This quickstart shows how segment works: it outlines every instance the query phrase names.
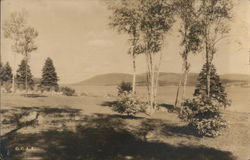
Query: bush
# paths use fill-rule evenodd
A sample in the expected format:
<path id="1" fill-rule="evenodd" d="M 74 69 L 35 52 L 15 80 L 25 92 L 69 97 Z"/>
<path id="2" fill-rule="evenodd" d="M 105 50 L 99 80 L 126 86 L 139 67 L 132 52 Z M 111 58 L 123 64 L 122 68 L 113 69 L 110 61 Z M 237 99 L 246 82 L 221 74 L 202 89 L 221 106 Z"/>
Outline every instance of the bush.
<path id="1" fill-rule="evenodd" d="M 117 90 L 118 88 L 118 95 L 123 94 L 125 92 L 131 92 L 132 90 L 132 86 L 131 82 L 121 82 L 118 86 Z"/>
<path id="2" fill-rule="evenodd" d="M 221 134 L 220 131 L 221 129 L 226 127 L 226 123 L 222 118 L 219 110 L 222 106 L 219 102 L 215 100 L 203 99 L 195 97 L 195 98 L 191 100 L 187 100 L 182 104 L 182 108 L 180 112 L 179 117 L 184 120 L 189 122 L 189 126 L 196 130 L 199 135 L 204 136 L 213 137 L 217 136 Z"/>
<path id="3" fill-rule="evenodd" d="M 12 84 L 10 81 L 4 82 L 4 85 L 3 85 L 7 93 L 10 93 L 11 92 Z"/>
<path id="4" fill-rule="evenodd" d="M 74 96 L 75 94 L 75 90 L 71 88 L 67 87 L 62 87 L 61 90 L 62 94 L 68 96 Z"/>
<path id="5" fill-rule="evenodd" d="M 198 77 L 198 82 L 194 94 L 194 98 L 190 100 L 186 100 L 183 104 L 180 112 L 179 117 L 189 122 L 189 125 L 195 129 L 200 135 L 212 137 L 220 135 L 220 129 L 226 127 L 226 122 L 222 118 L 220 111 L 220 109 L 231 105 L 231 101 L 227 99 L 227 94 L 218 74 L 216 73 L 216 69 L 214 65 L 211 65 L 210 82 L 210 93 L 208 97 L 207 92 L 207 66 L 203 65 L 202 71 L 200 73 Z"/>
<path id="6" fill-rule="evenodd" d="M 127 114 L 129 116 L 133 116 L 137 114 L 138 113 L 144 113 L 147 105 L 147 103 L 142 101 L 139 97 L 129 92 L 123 92 L 123 93 L 119 95 L 118 100 L 112 105 L 112 109 L 117 112 L 123 114 Z"/>

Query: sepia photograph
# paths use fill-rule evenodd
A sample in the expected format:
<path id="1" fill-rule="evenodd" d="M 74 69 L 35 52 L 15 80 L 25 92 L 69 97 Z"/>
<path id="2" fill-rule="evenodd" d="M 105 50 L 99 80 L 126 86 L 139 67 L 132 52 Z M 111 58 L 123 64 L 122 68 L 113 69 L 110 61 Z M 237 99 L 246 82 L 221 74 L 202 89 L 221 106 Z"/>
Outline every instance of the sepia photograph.
<path id="1" fill-rule="evenodd" d="M 0 0 L 0 141 L 0 160 L 250 160 L 250 0 L 244 0 Z"/>

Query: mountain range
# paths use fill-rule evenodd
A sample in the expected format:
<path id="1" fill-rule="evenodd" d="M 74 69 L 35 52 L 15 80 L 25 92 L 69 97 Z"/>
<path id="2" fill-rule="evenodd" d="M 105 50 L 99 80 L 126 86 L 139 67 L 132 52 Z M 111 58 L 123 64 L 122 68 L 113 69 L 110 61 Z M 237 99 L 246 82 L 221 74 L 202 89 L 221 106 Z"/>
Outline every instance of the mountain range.
<path id="1" fill-rule="evenodd" d="M 132 76 L 131 74 L 121 73 L 109 73 L 107 74 L 97 75 L 93 77 L 86 80 L 80 81 L 82 82 L 75 83 L 72 85 L 91 85 L 104 86 L 117 85 L 123 81 L 126 82 L 131 82 L 132 80 Z M 250 75 L 238 74 L 224 74 L 220 76 L 223 84 L 227 85 L 231 85 L 248 86 L 250 83 Z M 159 75 L 159 85 L 161 86 L 178 85 L 180 79 L 182 75 L 181 73 L 169 73 L 161 72 Z M 190 86 L 194 86 L 197 82 L 198 73 L 189 73 L 188 76 L 188 81 L 187 85 Z M 144 73 L 142 74 L 138 74 L 137 77 L 136 81 L 137 85 L 142 86 L 146 84 L 146 74 Z"/>

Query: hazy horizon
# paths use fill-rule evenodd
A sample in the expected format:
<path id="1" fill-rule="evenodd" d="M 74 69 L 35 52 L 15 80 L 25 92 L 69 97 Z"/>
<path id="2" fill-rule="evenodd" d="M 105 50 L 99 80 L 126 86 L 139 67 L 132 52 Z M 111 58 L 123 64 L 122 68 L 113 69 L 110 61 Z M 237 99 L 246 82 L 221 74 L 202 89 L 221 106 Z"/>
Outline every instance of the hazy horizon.
<path id="1" fill-rule="evenodd" d="M 2 3 L 1 16 L 2 24 L 11 12 L 24 9 L 30 14 L 27 18 L 28 24 L 32 26 L 38 30 L 39 35 L 36 41 L 38 46 L 38 50 L 31 53 L 31 58 L 30 65 L 34 77 L 41 77 L 41 70 L 46 58 L 50 56 L 53 60 L 61 83 L 73 83 L 81 81 L 100 74 L 113 73 L 132 73 L 131 59 L 127 53 L 129 46 L 126 34 L 119 34 L 108 26 L 110 11 L 108 11 L 102 0 L 57 0 L 53 1 L 47 0 L 5 0 L 0 2 Z M 250 4 L 248 0 L 242 0 L 239 3 L 235 1 L 234 16 L 231 26 L 231 30 L 229 38 L 223 40 L 218 46 L 218 51 L 215 56 L 214 63 L 219 74 L 245 74 L 250 75 L 250 66 L 249 64 L 250 48 L 249 44 L 250 40 L 249 28 L 250 20 Z M 165 72 L 182 73 L 182 60 L 179 54 L 179 36 L 177 24 L 167 36 L 167 42 L 163 50 L 164 55 L 161 67 L 161 72 Z M 10 42 L 1 35 L 1 52 L 3 62 L 9 61 L 13 67 L 13 53 L 10 48 Z M 201 53 L 200 55 L 190 56 L 191 67 L 190 72 L 199 73 L 204 62 L 204 57 Z M 142 73 L 146 72 L 145 57 L 141 54 L 137 59 L 137 65 L 138 73 Z M 17 62 L 18 65 L 22 57 L 19 54 Z"/>

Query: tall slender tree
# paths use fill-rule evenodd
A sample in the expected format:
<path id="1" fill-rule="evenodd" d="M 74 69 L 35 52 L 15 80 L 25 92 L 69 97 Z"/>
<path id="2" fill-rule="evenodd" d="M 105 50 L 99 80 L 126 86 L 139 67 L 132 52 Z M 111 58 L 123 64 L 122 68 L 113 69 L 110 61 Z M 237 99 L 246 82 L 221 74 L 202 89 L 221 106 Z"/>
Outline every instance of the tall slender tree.
<path id="1" fill-rule="evenodd" d="M 54 66 L 53 62 L 51 58 L 47 58 L 43 67 L 42 72 L 42 78 L 40 83 L 41 87 L 45 88 L 49 90 L 56 89 L 58 86 L 58 80 L 59 80 Z"/>
<path id="2" fill-rule="evenodd" d="M 177 9 L 177 13 L 180 19 L 181 25 L 181 27 L 179 31 L 181 35 L 182 39 L 180 46 L 181 46 L 182 50 L 180 54 L 182 58 L 183 62 L 183 75 L 180 79 L 179 85 L 178 86 L 175 104 L 175 107 L 178 103 L 178 99 L 179 91 L 181 84 L 183 84 L 183 89 L 181 99 L 184 100 L 186 96 L 186 87 L 188 78 L 188 74 L 190 66 L 190 64 L 188 60 L 190 53 L 197 53 L 201 51 L 202 47 L 202 39 L 201 34 L 202 32 L 200 24 L 196 19 L 197 19 L 197 12 L 195 7 L 196 1 L 197 0 L 177 0 L 175 3 Z"/>
<path id="3" fill-rule="evenodd" d="M 144 52 L 146 56 L 148 72 L 149 100 L 149 102 L 152 112 L 155 108 L 156 103 L 155 101 L 157 90 L 159 72 L 159 68 L 161 63 L 162 52 L 160 52 L 164 43 L 165 36 L 172 26 L 174 19 L 173 17 L 174 9 L 172 1 L 168 0 L 169 1 L 159 0 L 141 0 L 141 7 L 140 9 L 143 15 L 141 25 L 142 36 L 144 47 Z M 160 51 L 159 59 L 157 63 L 157 56 Z"/>
<path id="4" fill-rule="evenodd" d="M 22 38 L 22 33 L 25 27 L 26 23 L 26 19 L 24 18 L 26 13 L 23 11 L 21 12 L 14 12 L 10 14 L 10 16 L 5 22 L 3 26 L 3 29 L 5 38 L 12 40 L 11 48 L 14 53 L 13 55 L 14 59 L 14 63 L 13 67 L 15 73 L 16 70 L 16 54 L 19 53 L 17 54 L 21 53 L 20 46 L 19 48 L 20 42 L 20 41 Z M 13 76 L 12 84 L 12 88 L 13 94 L 15 91 L 15 76 Z"/>
<path id="5" fill-rule="evenodd" d="M 10 39 L 14 40 L 12 47 L 12 48 L 15 53 L 19 53 L 23 55 L 25 59 L 26 63 L 26 73 L 28 70 L 28 66 L 27 68 L 29 58 L 31 52 L 37 49 L 37 47 L 35 44 L 34 40 L 38 35 L 38 33 L 34 28 L 27 25 L 24 16 L 25 18 L 25 14 L 22 12 L 16 12 L 12 13 L 9 20 L 5 22 L 4 30 L 5 32 L 5 37 Z M 26 94 L 28 91 L 28 77 L 25 78 L 25 82 Z M 15 89 L 14 78 L 13 80 L 13 91 L 15 90 L 14 87 Z M 15 54 L 14 58 L 16 56 Z"/>
<path id="6" fill-rule="evenodd" d="M 21 49 L 21 53 L 24 57 L 26 62 L 25 72 L 26 70 L 25 85 L 26 94 L 28 91 L 28 86 L 29 84 L 28 79 L 27 75 L 28 77 L 27 71 L 28 73 L 28 64 L 30 57 L 30 53 L 35 50 L 37 50 L 37 46 L 35 44 L 34 39 L 38 36 L 38 32 L 33 28 L 28 26 L 28 27 L 25 28 L 23 32 L 23 36 L 21 42 L 19 46 Z"/>
<path id="7" fill-rule="evenodd" d="M 198 12 L 199 16 L 197 19 L 198 19 L 201 25 L 200 25 L 203 31 L 201 35 L 203 36 L 203 40 L 205 51 L 205 55 L 207 71 L 207 84 L 206 86 L 207 96 L 210 97 L 210 89 L 211 83 L 210 79 L 211 73 L 211 67 L 214 56 L 214 55 L 217 51 L 216 47 L 219 42 L 226 37 L 230 30 L 229 23 L 230 18 L 231 20 L 232 14 L 232 0 L 199 0 L 199 8 Z"/>
<path id="8" fill-rule="evenodd" d="M 114 12 L 110 18 L 110 26 L 114 28 L 119 32 L 128 34 L 129 36 L 130 48 L 128 53 L 132 56 L 133 71 L 132 91 L 135 95 L 136 90 L 136 56 L 142 52 L 141 48 L 142 49 L 139 44 L 141 19 L 141 15 L 140 11 L 138 7 L 139 3 L 138 4 L 139 1 L 126 0 L 121 2 L 119 5 L 115 5 L 112 3 L 109 4 L 109 8 Z"/>

